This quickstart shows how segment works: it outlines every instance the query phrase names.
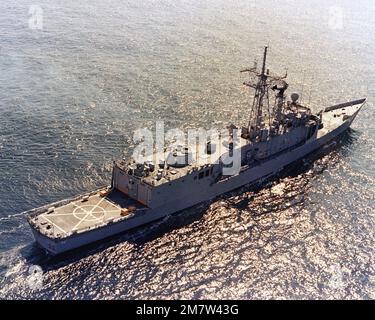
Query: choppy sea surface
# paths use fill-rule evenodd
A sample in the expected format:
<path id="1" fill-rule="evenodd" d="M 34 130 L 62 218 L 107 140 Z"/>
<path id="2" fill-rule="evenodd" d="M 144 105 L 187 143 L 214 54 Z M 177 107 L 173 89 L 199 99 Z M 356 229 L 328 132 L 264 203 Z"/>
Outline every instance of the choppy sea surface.
<path id="1" fill-rule="evenodd" d="M 57 1 L 49 0 L 1 0 L 0 5 L 0 297 L 10 299 L 26 298 L 49 299 L 294 299 L 375 299 L 375 167 L 374 163 L 375 141 L 375 37 L 375 6 L 373 1 L 293 0 L 234 1 L 218 0 L 108 0 Z M 109 184 L 112 160 L 131 155 L 133 131 L 139 128 L 153 128 L 156 120 L 164 120 L 167 128 L 220 127 L 230 122 L 243 124 L 248 120 L 249 94 L 242 86 L 241 68 L 253 65 L 254 56 L 260 61 L 263 45 L 270 46 L 269 67 L 278 74 L 288 68 L 290 92 L 297 91 L 315 112 L 327 106 L 353 99 L 368 97 L 368 104 L 361 112 L 340 147 L 316 161 L 306 160 L 299 170 L 272 181 L 259 190 L 238 190 L 217 200 L 58 259 L 47 257 L 36 245 L 26 221 L 24 211 Z M 42 13 L 42 30 L 31 20 L 35 12 Z M 35 280 L 35 269 L 41 277 Z"/>

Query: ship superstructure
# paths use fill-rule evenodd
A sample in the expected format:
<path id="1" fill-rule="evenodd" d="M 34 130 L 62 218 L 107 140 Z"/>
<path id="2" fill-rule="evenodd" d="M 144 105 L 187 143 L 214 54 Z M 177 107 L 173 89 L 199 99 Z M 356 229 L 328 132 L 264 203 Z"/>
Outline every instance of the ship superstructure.
<path id="1" fill-rule="evenodd" d="M 55 254 L 76 248 L 81 246 L 142 225 L 216 197 L 244 185 L 257 183 L 280 172 L 283 168 L 311 153 L 335 139 L 348 128 L 365 102 L 365 98 L 325 108 L 314 116 L 308 107 L 301 105 L 298 94 L 292 94 L 290 102 L 285 94 L 288 87 L 286 80 L 287 74 L 280 77 L 271 75 L 266 66 L 268 47 L 264 51 L 262 65 L 259 71 L 256 66 L 240 71 L 249 74 L 250 79 L 243 84 L 255 91 L 249 114 L 249 120 L 246 126 L 231 125 L 227 127 L 228 134 L 226 139 L 210 139 L 195 147 L 188 144 L 175 145 L 156 151 L 146 162 L 136 159 L 122 160 L 114 162 L 111 186 L 107 188 L 30 211 L 28 220 L 37 242 L 50 253 Z M 236 170 L 226 170 L 235 166 L 235 155 L 239 164 Z M 207 161 L 203 161 L 198 150 L 202 150 Z"/>
<path id="2" fill-rule="evenodd" d="M 138 163 L 134 158 L 127 161 L 122 160 L 115 162 L 113 177 L 113 187 L 150 208 L 154 208 L 171 201 L 171 191 L 176 198 L 186 199 L 191 191 L 191 187 L 198 183 L 209 186 L 227 178 L 223 169 L 225 163 L 224 159 L 234 147 L 232 132 L 236 129 L 240 131 L 239 152 L 241 159 L 241 170 L 258 165 L 278 155 L 289 151 L 302 145 L 311 139 L 316 139 L 319 130 L 322 126 L 320 116 L 313 115 L 310 109 L 298 103 L 298 94 L 292 94 L 292 101 L 286 101 L 285 91 L 289 87 L 285 80 L 287 75 L 281 77 L 271 76 L 266 68 L 267 46 L 264 52 L 262 67 L 260 73 L 256 67 L 240 71 L 247 72 L 255 79 L 244 82 L 245 86 L 255 90 L 254 98 L 251 105 L 248 126 L 239 128 L 234 125 L 228 126 L 229 133 L 228 139 L 224 141 L 229 147 L 222 154 L 215 152 L 218 146 L 211 141 L 207 141 L 204 147 L 206 154 L 211 156 L 206 164 L 199 161 L 195 146 L 180 145 L 173 149 L 166 149 L 161 157 L 154 154 L 150 162 Z M 275 92 L 275 101 L 271 105 L 270 98 L 270 91 Z M 161 162 L 155 161 L 162 158 Z"/>

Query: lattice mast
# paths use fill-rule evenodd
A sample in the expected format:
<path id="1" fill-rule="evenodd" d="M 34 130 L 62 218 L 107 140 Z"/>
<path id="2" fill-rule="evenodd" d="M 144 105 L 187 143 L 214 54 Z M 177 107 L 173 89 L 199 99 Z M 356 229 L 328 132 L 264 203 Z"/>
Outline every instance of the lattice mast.
<path id="1" fill-rule="evenodd" d="M 286 82 L 281 80 L 286 79 L 287 74 L 283 77 L 270 76 L 269 71 L 266 67 L 268 47 L 265 47 L 263 57 L 262 68 L 260 74 L 257 70 L 256 63 L 253 68 L 243 70 L 240 72 L 247 72 L 251 75 L 255 75 L 256 78 L 243 84 L 249 87 L 255 89 L 254 97 L 250 112 L 250 118 L 248 124 L 249 137 L 257 137 L 264 128 L 265 130 L 268 125 L 270 130 L 273 123 L 272 121 L 279 123 L 281 120 L 282 112 L 285 102 L 285 98 L 284 93 L 288 86 Z M 275 104 L 270 108 L 269 91 L 270 88 L 277 91 Z M 267 114 L 267 120 L 265 117 Z"/>

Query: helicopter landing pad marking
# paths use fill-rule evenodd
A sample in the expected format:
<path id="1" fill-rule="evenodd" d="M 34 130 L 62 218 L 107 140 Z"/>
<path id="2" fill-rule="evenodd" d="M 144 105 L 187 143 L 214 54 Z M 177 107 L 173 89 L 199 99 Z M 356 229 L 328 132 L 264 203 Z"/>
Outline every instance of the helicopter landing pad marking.
<path id="1" fill-rule="evenodd" d="M 121 207 L 104 198 L 97 196 L 92 196 L 87 202 L 74 202 L 69 205 L 58 208 L 56 208 L 53 212 L 40 215 L 44 219 L 57 230 L 52 230 L 53 232 L 67 234 L 70 232 L 95 225 L 115 217 L 119 217 L 121 213 Z"/>
<path id="2" fill-rule="evenodd" d="M 38 224 L 40 228 L 46 230 L 42 233 L 51 233 L 56 236 L 61 235 L 66 235 L 77 231 L 90 229 L 94 228 L 100 224 L 104 224 L 117 218 L 121 218 L 121 210 L 130 206 L 134 206 L 140 210 L 147 208 L 141 205 L 134 200 L 129 198 L 119 191 L 115 190 L 107 197 L 101 197 L 99 193 L 90 195 L 88 199 L 83 200 L 83 196 L 79 199 L 60 206 L 56 206 L 52 211 L 43 213 L 37 217 L 41 220 Z"/>
<path id="3" fill-rule="evenodd" d="M 90 221 L 91 220 L 87 218 L 90 216 L 94 217 L 94 221 L 97 220 L 93 214 L 95 211 L 105 199 L 106 198 L 102 198 L 98 203 L 92 206 L 88 205 L 82 206 L 85 207 L 90 207 L 90 210 L 83 209 L 81 206 L 81 208 L 82 212 L 83 210 L 85 214 L 83 218 L 81 218 L 79 222 L 74 226 L 72 230 L 76 230 L 81 223 L 86 220 L 86 221 Z M 104 209 L 100 207 L 101 211 L 102 214 L 105 215 L 105 211 Z M 74 214 L 74 211 L 73 214 L 76 217 Z M 76 210 L 79 208 L 75 209 Z"/>
<path id="4" fill-rule="evenodd" d="M 81 220 L 91 221 L 95 221 L 99 220 L 103 218 L 105 214 L 105 210 L 101 207 L 97 207 L 93 209 L 94 208 L 90 205 L 85 205 L 87 206 L 78 207 L 74 210 L 72 214 L 78 219 Z"/>

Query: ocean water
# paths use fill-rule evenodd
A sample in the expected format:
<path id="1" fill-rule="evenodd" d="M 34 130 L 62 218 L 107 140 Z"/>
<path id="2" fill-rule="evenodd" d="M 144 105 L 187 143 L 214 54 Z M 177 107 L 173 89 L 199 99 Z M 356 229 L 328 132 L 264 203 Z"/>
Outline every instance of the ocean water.
<path id="1" fill-rule="evenodd" d="M 0 5 L 0 297 L 9 299 L 26 298 L 49 299 L 294 299 L 375 299 L 375 293 L 375 200 L 375 110 L 375 6 L 372 0 L 344 1 L 324 0 L 265 0 L 261 1 L 191 0 L 90 0 L 57 2 L 50 0 L 1 0 Z M 275 73 L 283 73 L 288 68 L 290 92 L 297 91 L 315 112 L 327 106 L 352 99 L 368 97 L 368 103 L 359 115 L 341 146 L 319 160 L 307 160 L 298 172 L 288 174 L 256 191 L 243 189 L 212 202 L 58 259 L 47 257 L 35 244 L 25 218 L 24 211 L 109 184 L 112 160 L 130 155 L 134 146 L 132 138 L 135 128 L 154 128 L 155 120 L 164 120 L 167 128 L 208 128 L 233 123 L 247 123 L 250 93 L 243 87 L 239 70 L 253 64 L 254 57 L 260 61 L 263 45 L 270 45 L 269 66 Z M 33 25 L 32 15 L 36 12 L 43 17 L 42 25 Z M 31 274 L 35 269 L 40 277 L 38 283 Z"/>

